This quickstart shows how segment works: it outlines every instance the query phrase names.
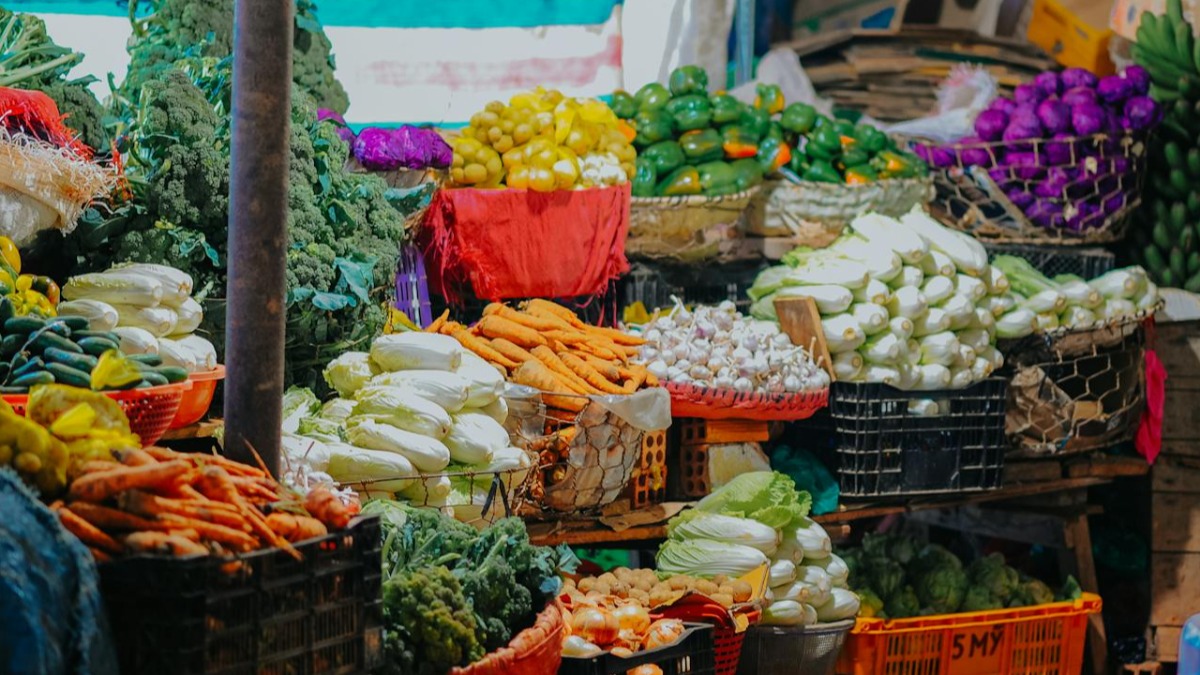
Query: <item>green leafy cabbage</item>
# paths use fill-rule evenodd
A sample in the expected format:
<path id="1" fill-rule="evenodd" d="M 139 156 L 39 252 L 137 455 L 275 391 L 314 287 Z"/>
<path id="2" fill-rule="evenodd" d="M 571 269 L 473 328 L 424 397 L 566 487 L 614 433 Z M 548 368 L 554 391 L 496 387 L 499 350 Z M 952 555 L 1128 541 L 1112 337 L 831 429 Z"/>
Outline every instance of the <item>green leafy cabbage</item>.
<path id="1" fill-rule="evenodd" d="M 808 515 L 812 499 L 807 493 L 796 490 L 794 481 L 786 475 L 770 471 L 746 472 L 699 501 L 695 508 L 700 511 L 752 519 L 775 529 L 782 529 L 793 521 Z"/>

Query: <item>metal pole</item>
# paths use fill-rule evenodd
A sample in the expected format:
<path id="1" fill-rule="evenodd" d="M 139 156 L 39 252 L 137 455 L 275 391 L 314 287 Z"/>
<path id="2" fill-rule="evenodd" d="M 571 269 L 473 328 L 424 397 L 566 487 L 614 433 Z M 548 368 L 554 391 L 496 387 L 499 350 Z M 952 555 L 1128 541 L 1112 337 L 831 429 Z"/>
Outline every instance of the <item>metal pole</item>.
<path id="1" fill-rule="evenodd" d="M 225 452 L 234 459 L 254 463 L 251 447 L 274 474 L 279 474 L 284 363 L 286 226 L 292 41 L 294 0 L 236 0 L 234 34 L 233 120 L 226 339 Z"/>
<path id="2" fill-rule="evenodd" d="M 743 84 L 753 79 L 753 63 L 755 47 L 755 33 L 756 29 L 755 12 L 755 0 L 737 0 L 735 12 L 735 58 L 734 82 L 735 86 Z"/>

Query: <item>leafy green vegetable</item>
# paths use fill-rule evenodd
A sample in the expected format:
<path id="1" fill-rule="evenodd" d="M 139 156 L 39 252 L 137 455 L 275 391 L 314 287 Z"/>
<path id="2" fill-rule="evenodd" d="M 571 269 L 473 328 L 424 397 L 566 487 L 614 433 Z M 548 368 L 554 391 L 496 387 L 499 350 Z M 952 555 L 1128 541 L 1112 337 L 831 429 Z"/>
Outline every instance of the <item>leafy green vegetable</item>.
<path id="1" fill-rule="evenodd" d="M 919 615 L 921 610 L 920 603 L 914 590 L 911 586 L 905 586 L 885 600 L 884 611 L 890 618 L 905 618 Z"/>
<path id="2" fill-rule="evenodd" d="M 899 590 L 905 583 L 905 571 L 903 566 L 898 562 L 882 556 L 874 555 L 863 560 L 861 575 L 862 582 L 874 589 L 878 590 L 882 597 L 889 597 Z"/>
<path id="3" fill-rule="evenodd" d="M 697 503 L 696 510 L 752 519 L 779 530 L 797 519 L 808 515 L 812 498 L 806 493 L 796 490 L 794 481 L 786 475 L 770 471 L 759 471 L 741 474 L 725 485 L 717 489 Z"/>
<path id="4" fill-rule="evenodd" d="M 968 585 L 967 574 L 960 566 L 943 565 L 929 570 L 916 579 L 915 590 L 923 607 L 930 608 L 935 613 L 941 614 L 957 612 L 963 601 Z"/>
<path id="5" fill-rule="evenodd" d="M 985 588 L 991 596 L 1001 603 L 1006 603 L 1013 594 L 1020 582 L 1019 576 L 1016 570 L 1006 565 L 1003 555 L 999 553 L 994 553 L 978 559 L 971 564 L 968 569 L 968 575 L 972 584 Z"/>
<path id="6" fill-rule="evenodd" d="M 383 585 L 384 651 L 384 666 L 381 672 L 387 675 L 444 675 L 454 667 L 468 664 L 482 658 L 486 652 L 478 641 L 476 619 L 464 595 L 459 581 L 445 567 L 432 567 L 403 572 L 386 580 Z"/>
<path id="7" fill-rule="evenodd" d="M 959 611 L 968 612 L 972 612 L 999 609 L 1003 608 L 1004 604 L 999 600 L 986 588 L 982 586 L 970 586 L 967 591 Z"/>

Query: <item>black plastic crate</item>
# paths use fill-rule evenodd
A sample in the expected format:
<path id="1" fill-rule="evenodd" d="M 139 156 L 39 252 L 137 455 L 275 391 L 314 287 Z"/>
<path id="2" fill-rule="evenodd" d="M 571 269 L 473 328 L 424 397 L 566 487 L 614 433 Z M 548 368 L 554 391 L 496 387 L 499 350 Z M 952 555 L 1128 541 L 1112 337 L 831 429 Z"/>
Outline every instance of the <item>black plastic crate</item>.
<path id="1" fill-rule="evenodd" d="M 650 311 L 672 305 L 671 296 L 676 296 L 686 303 L 715 304 L 728 300 L 734 302 L 743 313 L 748 312 L 750 301 L 746 293 L 764 266 L 760 261 L 751 262 L 713 263 L 695 266 L 643 263 L 634 264 L 630 273 L 622 277 L 618 285 L 618 300 L 621 309 L 640 301 Z"/>
<path id="2" fill-rule="evenodd" d="M 674 644 L 656 649 L 636 653 L 626 659 L 606 653 L 590 658 L 578 658 L 564 657 L 557 675 L 624 675 L 632 669 L 645 664 L 657 665 L 664 675 L 716 675 L 713 625 L 698 623 L 687 623 L 683 636 Z"/>
<path id="3" fill-rule="evenodd" d="M 1061 274 L 1071 274 L 1087 279 L 1092 279 L 1114 269 L 1116 258 L 1114 254 L 1102 248 L 1096 247 L 1085 247 L 1081 248 L 1022 245 L 1000 245 L 984 244 L 991 258 L 1000 255 L 1012 255 L 1026 259 L 1031 265 L 1047 276 L 1051 277 Z"/>
<path id="4" fill-rule="evenodd" d="M 303 675 L 363 673 L 378 665 L 382 655 L 381 538 L 378 517 L 356 519 L 347 530 L 296 545 L 304 560 L 299 561 L 278 549 L 258 551 L 232 558 L 198 557 L 183 559 L 143 556 L 119 560 L 99 566 L 101 585 L 123 675 L 148 674 L 198 675 L 203 674 Z"/>
<path id="5" fill-rule="evenodd" d="M 885 384 L 834 382 L 830 389 L 829 407 L 803 424 L 804 438 L 827 457 L 835 457 L 842 497 L 853 498 L 944 494 L 987 490 L 1001 487 L 1006 442 L 1005 431 L 1007 379 L 991 378 L 961 390 L 902 391 Z M 921 414 L 911 406 L 930 400 L 938 407 L 937 414 Z"/>

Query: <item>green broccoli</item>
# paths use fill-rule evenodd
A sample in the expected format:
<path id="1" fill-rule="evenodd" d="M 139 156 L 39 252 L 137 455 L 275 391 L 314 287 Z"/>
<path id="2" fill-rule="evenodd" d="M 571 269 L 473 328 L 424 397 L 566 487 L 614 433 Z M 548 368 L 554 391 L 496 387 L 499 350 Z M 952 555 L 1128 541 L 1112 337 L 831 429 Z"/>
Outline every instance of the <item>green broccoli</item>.
<path id="1" fill-rule="evenodd" d="M 920 603 L 913 588 L 906 585 L 886 599 L 884 606 L 884 612 L 891 618 L 907 618 L 919 615 L 921 610 Z"/>
<path id="2" fill-rule="evenodd" d="M 962 603 L 968 586 L 967 574 L 960 566 L 944 565 L 929 570 L 916 578 L 915 589 L 922 606 L 930 608 L 934 613 L 941 614 L 957 612 Z"/>
<path id="3" fill-rule="evenodd" d="M 89 88 L 90 78 L 71 81 L 56 81 L 35 87 L 53 99 L 64 117 L 63 123 L 77 134 L 84 143 L 102 155 L 107 155 L 110 151 L 110 136 L 105 127 L 106 111 Z"/>
<path id="4" fill-rule="evenodd" d="M 432 567 L 404 572 L 385 581 L 382 588 L 383 602 L 385 666 L 382 672 L 388 675 L 443 675 L 456 666 L 465 666 L 480 659 L 486 653 L 476 637 L 477 625 L 458 580 L 444 567 Z"/>
<path id="5" fill-rule="evenodd" d="M 344 88 L 334 75 L 336 67 L 331 42 L 321 28 L 316 16 L 317 6 L 312 0 L 296 0 L 296 28 L 293 41 L 293 81 L 316 100 L 321 108 L 327 108 L 344 114 L 349 106 L 349 99 Z"/>
<path id="6" fill-rule="evenodd" d="M 984 587 L 988 590 L 990 595 L 1002 603 L 1007 602 L 1021 580 L 1016 570 L 1006 565 L 1003 555 L 999 553 L 992 553 L 973 562 L 968 569 L 968 576 L 972 584 Z"/>

